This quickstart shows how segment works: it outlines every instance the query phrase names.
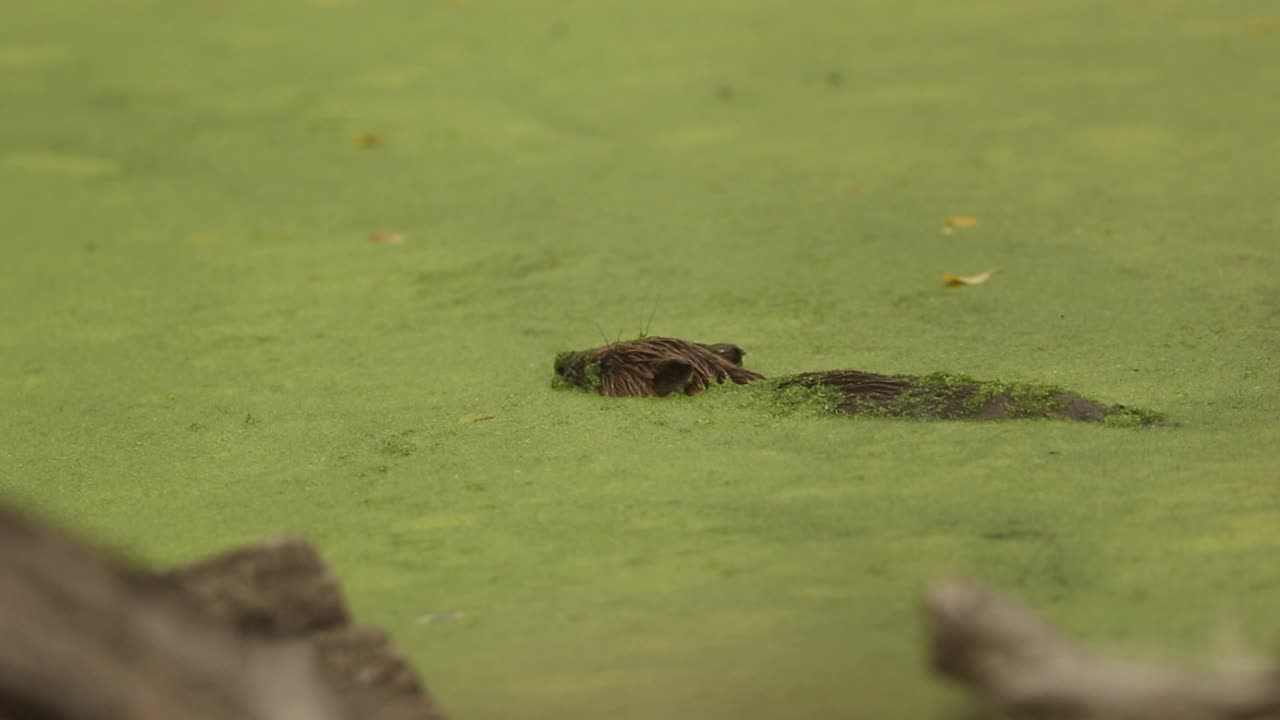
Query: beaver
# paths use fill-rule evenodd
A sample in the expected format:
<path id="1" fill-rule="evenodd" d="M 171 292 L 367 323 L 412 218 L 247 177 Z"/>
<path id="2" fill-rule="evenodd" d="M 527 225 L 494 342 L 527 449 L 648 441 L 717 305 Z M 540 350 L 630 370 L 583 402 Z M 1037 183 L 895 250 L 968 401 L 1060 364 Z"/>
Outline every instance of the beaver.
<path id="1" fill-rule="evenodd" d="M 1049 418 L 1126 425 L 1150 425 L 1163 420 L 1158 414 L 1117 405 L 1106 405 L 1055 386 L 978 380 L 960 374 L 892 375 L 854 370 L 811 372 L 770 378 L 742 366 L 746 351 L 733 343 L 702 343 L 667 337 L 643 337 L 585 350 L 559 353 L 554 366 L 556 383 L 615 397 L 664 397 L 676 392 L 691 396 L 728 381 L 736 385 L 761 384 L 786 397 L 811 396 L 834 414 L 947 420 L 962 419 L 993 420 L 1023 418 Z"/>
<path id="2" fill-rule="evenodd" d="M 740 347 L 726 343 L 705 344 L 665 337 L 647 337 L 632 341 L 614 343 L 593 349 L 559 354 L 555 362 L 555 375 L 572 386 L 595 390 L 601 395 L 617 397 L 664 396 L 680 390 L 687 395 L 696 395 L 713 384 L 719 384 L 727 379 L 738 385 L 765 378 L 760 374 L 746 369 L 741 365 L 745 354 Z"/>

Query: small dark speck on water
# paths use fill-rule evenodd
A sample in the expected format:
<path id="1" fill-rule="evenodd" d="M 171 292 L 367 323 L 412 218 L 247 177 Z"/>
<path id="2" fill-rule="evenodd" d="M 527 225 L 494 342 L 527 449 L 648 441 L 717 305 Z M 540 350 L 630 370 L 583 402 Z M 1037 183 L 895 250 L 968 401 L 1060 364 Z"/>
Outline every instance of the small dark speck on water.
<path id="1" fill-rule="evenodd" d="M 723 84 L 717 88 L 716 93 L 717 99 L 723 102 L 727 102 L 732 100 L 734 96 L 734 91 L 731 85 Z"/>
<path id="2" fill-rule="evenodd" d="M 97 251 L 98 247 L 97 243 L 92 241 L 88 241 L 84 247 L 85 251 L 89 253 L 93 253 Z"/>
<path id="3" fill-rule="evenodd" d="M 844 76 L 842 72 L 837 70 L 833 70 L 828 72 L 825 78 L 825 81 L 828 86 L 834 88 L 843 86 L 844 82 Z"/>

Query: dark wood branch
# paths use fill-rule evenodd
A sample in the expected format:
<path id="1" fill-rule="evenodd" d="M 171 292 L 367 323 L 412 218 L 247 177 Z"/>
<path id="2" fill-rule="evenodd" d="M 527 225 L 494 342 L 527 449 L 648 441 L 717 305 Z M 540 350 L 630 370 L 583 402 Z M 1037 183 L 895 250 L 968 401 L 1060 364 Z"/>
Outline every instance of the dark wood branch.
<path id="1" fill-rule="evenodd" d="M 428 697 L 417 674 L 406 660 L 396 649 L 384 631 L 374 627 L 365 625 L 338 627 L 315 634 L 311 638 L 326 685 L 342 698 L 352 718 L 378 717 L 382 720 L 444 720 L 444 716 Z"/>
<path id="2" fill-rule="evenodd" d="M 282 538 L 226 552 L 198 562 L 161 573 L 161 577 L 175 584 L 199 609 L 249 634 L 279 638 L 293 637 L 349 624 L 351 619 L 337 580 L 316 550 L 304 540 L 293 538 Z"/>
<path id="3" fill-rule="evenodd" d="M 980 585 L 958 581 L 939 582 L 927 591 L 924 603 L 934 669 L 946 677 L 965 686 L 997 710 L 1021 720 L 1254 720 L 1280 717 L 1280 668 L 1272 666 L 1198 674 L 1159 665 L 1122 661 L 1101 656 L 1062 635 L 1027 608 Z"/>
<path id="4" fill-rule="evenodd" d="M 353 625 L 336 580 L 314 548 L 299 540 L 280 540 L 240 549 L 182 568 L 156 573 L 145 570 L 8 508 L 0 509 L 0 720 L 435 720 L 442 718 L 415 673 L 380 630 Z"/>

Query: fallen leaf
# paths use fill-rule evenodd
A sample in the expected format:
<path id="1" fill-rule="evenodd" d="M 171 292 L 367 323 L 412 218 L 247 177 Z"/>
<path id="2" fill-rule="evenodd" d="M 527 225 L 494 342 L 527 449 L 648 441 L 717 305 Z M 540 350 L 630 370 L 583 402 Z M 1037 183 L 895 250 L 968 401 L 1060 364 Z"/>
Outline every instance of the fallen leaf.
<path id="1" fill-rule="evenodd" d="M 404 236 L 398 233 L 384 232 L 375 232 L 369 236 L 369 242 L 376 244 L 389 245 L 403 245 L 405 240 Z"/>
<path id="2" fill-rule="evenodd" d="M 494 419 L 494 416 L 482 413 L 474 413 L 463 416 L 459 420 L 459 424 L 465 424 L 472 423 Z"/>
<path id="3" fill-rule="evenodd" d="M 942 272 L 942 278 L 948 287 L 956 287 L 982 284 L 989 280 L 994 273 L 998 271 L 998 268 L 989 271 L 974 275 L 968 276 L 960 276 L 947 272 Z"/>
<path id="4" fill-rule="evenodd" d="M 381 145 L 385 142 L 385 138 L 381 134 L 370 132 L 356 134 L 355 141 L 357 146 L 363 149 L 369 149 L 377 147 Z"/>
<path id="5" fill-rule="evenodd" d="M 954 228 L 970 228 L 978 225 L 978 221 L 976 217 L 961 215 L 953 215 L 945 217 L 944 222 L 947 227 Z"/>

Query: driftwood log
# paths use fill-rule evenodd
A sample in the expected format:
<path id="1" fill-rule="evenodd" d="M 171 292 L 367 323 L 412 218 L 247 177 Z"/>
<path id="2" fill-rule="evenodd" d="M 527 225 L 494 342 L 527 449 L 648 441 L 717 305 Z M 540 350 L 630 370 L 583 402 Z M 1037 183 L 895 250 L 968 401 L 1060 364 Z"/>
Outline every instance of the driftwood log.
<path id="1" fill-rule="evenodd" d="M 143 569 L 6 507 L 0 506 L 0 720 L 444 720 L 418 678 L 381 630 L 353 622 L 336 579 L 311 545 L 296 539 L 275 540 L 236 550 L 184 567 L 158 572 Z M 1257 720 L 1280 718 L 1280 665 L 1253 665 L 1203 674 L 1105 657 L 1064 636 L 1026 607 L 976 583 L 948 580 L 927 589 L 923 603 L 932 666 L 940 675 L 966 687 L 1002 716 L 1019 720 Z"/>
<path id="2" fill-rule="evenodd" d="M 965 686 L 1003 716 L 1020 720 L 1257 720 L 1280 717 L 1280 666 L 1255 664 L 1203 674 L 1152 664 L 1117 660 L 1097 654 L 1061 634 L 1025 606 L 972 582 L 947 580 L 934 584 L 925 594 L 924 607 L 933 667 L 939 674 Z"/>
<path id="3" fill-rule="evenodd" d="M 443 718 L 410 666 L 380 630 L 353 622 L 338 583 L 314 548 L 298 539 L 281 539 L 247 547 L 188 566 L 160 572 L 145 570 L 10 508 L 0 506 L 0 720 L 437 720 Z"/>

